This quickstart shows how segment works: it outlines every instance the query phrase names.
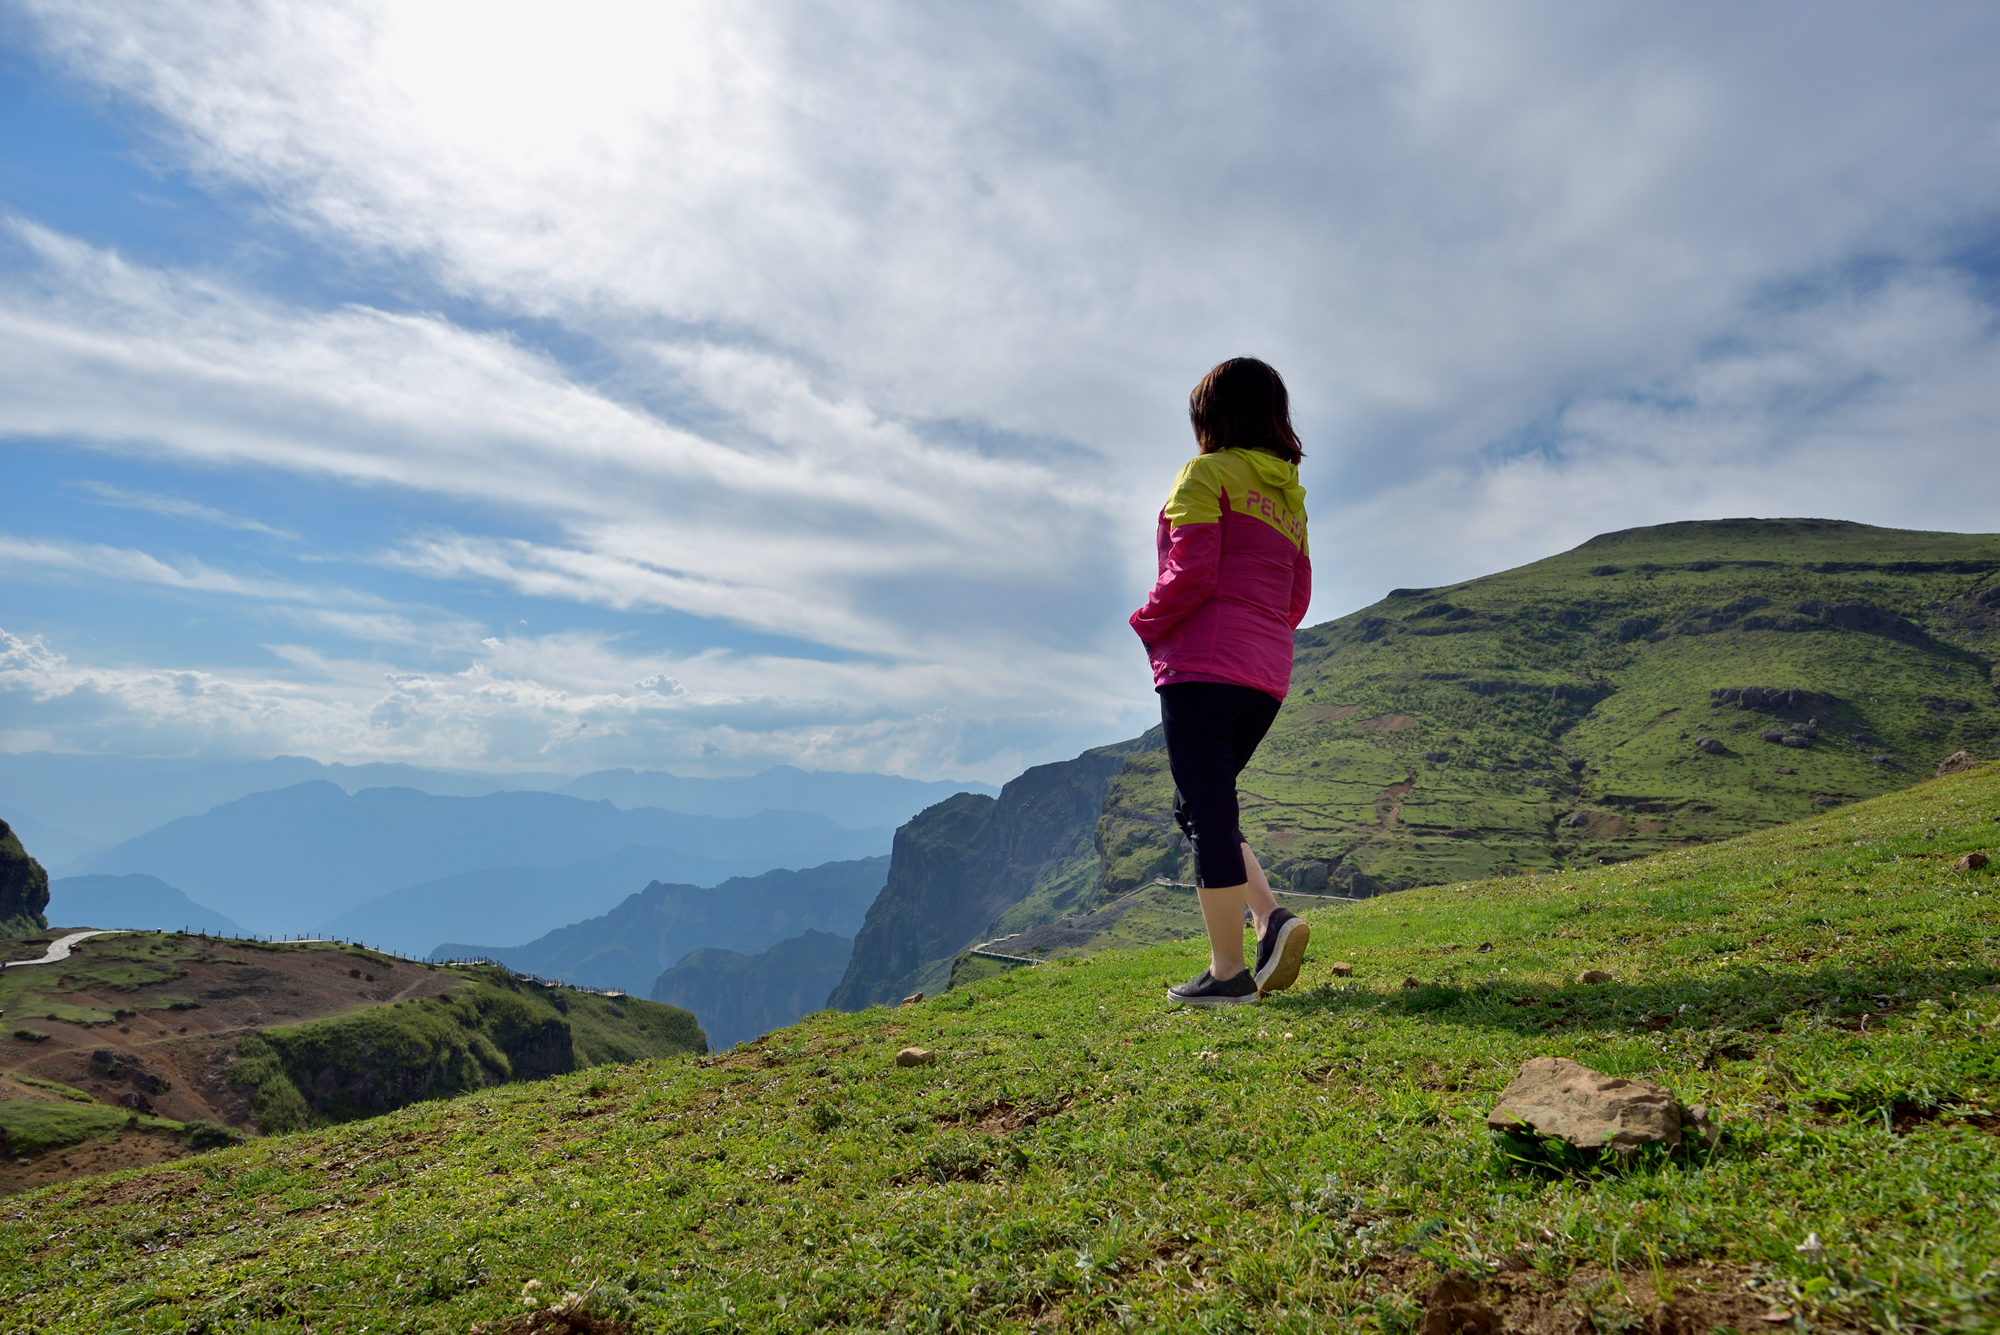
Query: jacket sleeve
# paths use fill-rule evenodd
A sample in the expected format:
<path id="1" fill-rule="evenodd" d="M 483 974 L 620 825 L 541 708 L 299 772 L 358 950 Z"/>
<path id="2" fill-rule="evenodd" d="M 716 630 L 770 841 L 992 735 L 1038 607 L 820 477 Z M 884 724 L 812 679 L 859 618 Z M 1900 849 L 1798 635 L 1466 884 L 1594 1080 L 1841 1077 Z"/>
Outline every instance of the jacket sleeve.
<path id="1" fill-rule="evenodd" d="M 1310 557 L 1302 546 L 1296 557 L 1288 622 L 1295 631 L 1302 622 L 1308 612 L 1312 594 L 1312 574 Z"/>
<path id="2" fill-rule="evenodd" d="M 1130 623 L 1142 641 L 1150 645 L 1163 637 L 1214 594 L 1219 584 L 1221 560 L 1221 525 L 1219 521 L 1181 524 L 1171 528 L 1168 547 L 1156 583 L 1144 605 L 1130 616 Z"/>

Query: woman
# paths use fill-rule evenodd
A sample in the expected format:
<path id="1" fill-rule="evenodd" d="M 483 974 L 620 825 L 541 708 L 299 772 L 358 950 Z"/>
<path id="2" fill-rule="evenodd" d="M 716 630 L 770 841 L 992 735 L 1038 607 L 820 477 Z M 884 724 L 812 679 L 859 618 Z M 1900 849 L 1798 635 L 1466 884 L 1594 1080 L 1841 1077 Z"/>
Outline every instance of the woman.
<path id="1" fill-rule="evenodd" d="M 1182 467 L 1157 524 L 1158 577 L 1152 593 L 1129 621 L 1147 648 L 1161 705 L 1166 745 L 1175 786 L 1174 815 L 1195 849 L 1197 892 L 1211 947 L 1211 965 L 1193 980 L 1168 989 L 1171 1002 L 1199 1005 L 1242 1004 L 1293 985 L 1303 961 L 1310 928 L 1278 904 L 1240 829 L 1235 782 L 1274 719 L 1290 684 L 1293 638 L 1311 599 L 1303 489 L 1296 468 L 1303 451 L 1290 421 L 1288 393 L 1276 370 L 1254 358 L 1235 358 L 1213 368 L 1190 395 L 1190 417 L 1200 454 Z M 1258 938 L 1254 964 L 1245 964 L 1242 931 L 1246 905 Z"/>

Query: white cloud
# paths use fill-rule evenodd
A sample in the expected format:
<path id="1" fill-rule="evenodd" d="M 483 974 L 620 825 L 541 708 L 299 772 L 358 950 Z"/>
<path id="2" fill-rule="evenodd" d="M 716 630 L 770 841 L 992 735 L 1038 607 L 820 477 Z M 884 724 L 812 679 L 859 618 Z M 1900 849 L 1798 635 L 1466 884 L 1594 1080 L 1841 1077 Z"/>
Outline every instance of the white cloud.
<path id="1" fill-rule="evenodd" d="M 98 480 L 83 480 L 76 487 L 96 503 L 112 507 L 144 511 L 170 518 L 187 520 L 198 524 L 233 529 L 287 539 L 296 539 L 298 534 L 274 528 L 259 521 L 184 498 L 125 488 Z"/>
<path id="2" fill-rule="evenodd" d="M 0 744 L 12 749 L 112 749 L 141 754 L 301 752 L 334 760 L 397 758 L 482 767 L 584 770 L 617 765 L 735 773 L 783 762 L 827 769 L 1006 779 L 1019 771 L 1038 746 L 1076 731 L 1079 715 L 1019 687 L 996 694 L 993 683 L 924 667 L 801 662 L 768 655 L 703 654 L 673 659 L 628 656 L 602 637 L 568 634 L 487 643 L 482 654 L 459 672 L 385 669 L 381 662 L 330 659 L 307 646 L 273 645 L 286 672 L 111 668 L 77 663 L 40 640 L 0 630 Z M 997 713 L 1015 720 L 1006 737 L 995 737 L 979 720 Z M 961 700 L 965 708 L 909 706 L 942 694 Z M 1098 697 L 1086 702 L 1100 721 L 1119 703 Z M 800 689 L 810 680 L 820 684 L 819 696 Z"/>
<path id="3" fill-rule="evenodd" d="M 1891 279 L 1863 290 L 1839 289 L 1768 315 L 1747 327 L 1741 339 L 1634 393 L 1583 398 L 1562 412 L 1546 446 L 1476 468 L 1433 469 L 1354 508 L 1339 544 L 1383 586 L 1442 584 L 1522 564 L 1610 530 L 1696 518 L 1832 516 L 1919 530 L 1981 532 L 1994 530 L 1993 489 L 2000 481 L 2000 397 L 2000 333 L 1991 310 L 1958 279 L 1920 274 Z M 1454 532 L 1450 544 L 1410 544 L 1406 534 Z"/>
<path id="4" fill-rule="evenodd" d="M 1467 577 L 1612 529 L 1694 515 L 1817 512 L 1913 527 L 1991 527 L 1993 307 L 1951 270 L 1950 252 L 2000 217 L 2000 14 L 1989 5 L 1687 4 L 1652 10 L 1565 3 L 941 6 L 610 2 L 562 12 L 524 4 L 32 1 L 53 59 L 153 116 L 164 155 L 259 201 L 363 273 L 374 262 L 486 319 L 586 342 L 604 362 L 588 383 L 531 340 L 391 303 L 298 310 L 211 275 L 143 268 L 25 222 L 0 316 L 0 431 L 217 466 L 279 468 L 473 503 L 370 554 L 398 572 L 600 608 L 679 611 L 823 646 L 829 659 L 687 654 L 645 662 L 604 638 L 462 641 L 493 680 L 351 681 L 322 663 L 338 744 L 441 748 L 433 758 L 588 748 L 673 717 L 682 743 L 881 756 L 929 773 L 992 742 L 996 757 L 1099 740 L 1149 703 L 1121 619 L 1149 575 L 1149 518 L 1187 439 L 1182 396 L 1209 363 L 1250 350 L 1286 370 L 1308 440 L 1320 617 L 1369 601 L 1388 586 Z M 408 609 L 322 608 L 386 643 L 415 643 Z M 666 674 L 683 692 L 637 691 L 632 682 Z"/>

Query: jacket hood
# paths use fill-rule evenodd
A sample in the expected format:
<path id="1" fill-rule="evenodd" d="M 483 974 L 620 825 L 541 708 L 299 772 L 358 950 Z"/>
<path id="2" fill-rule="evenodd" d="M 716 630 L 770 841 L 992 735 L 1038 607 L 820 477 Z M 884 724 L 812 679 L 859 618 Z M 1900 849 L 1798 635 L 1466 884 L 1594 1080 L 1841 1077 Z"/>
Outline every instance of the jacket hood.
<path id="1" fill-rule="evenodd" d="M 1243 457 L 1265 486 L 1281 494 L 1287 510 L 1303 513 L 1306 491 L 1299 482 L 1297 466 L 1259 449 L 1234 450 Z"/>

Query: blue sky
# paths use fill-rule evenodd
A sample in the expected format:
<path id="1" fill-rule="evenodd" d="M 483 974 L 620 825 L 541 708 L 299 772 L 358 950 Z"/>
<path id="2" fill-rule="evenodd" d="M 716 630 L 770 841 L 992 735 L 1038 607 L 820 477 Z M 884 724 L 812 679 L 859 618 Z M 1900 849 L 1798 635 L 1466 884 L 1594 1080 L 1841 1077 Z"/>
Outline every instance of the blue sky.
<path id="1" fill-rule="evenodd" d="M 1153 715 L 1142 657 L 1122 621 L 1149 581 L 1151 517 L 1188 443 L 1184 394 L 1216 359 L 1249 351 L 1286 371 L 1307 445 L 1318 621 L 1403 586 L 1447 582 L 1528 561 L 1612 528 L 1722 515 L 1824 515 L 1905 527 L 1990 531 L 2000 400 L 2000 18 L 1989 4 L 1614 7 L 1588 4 L 1164 5 L 131 4 L 10 2 L 0 22 L 0 746 L 584 771 L 613 764 L 735 774 L 774 764 L 992 779 L 1140 730 Z"/>

